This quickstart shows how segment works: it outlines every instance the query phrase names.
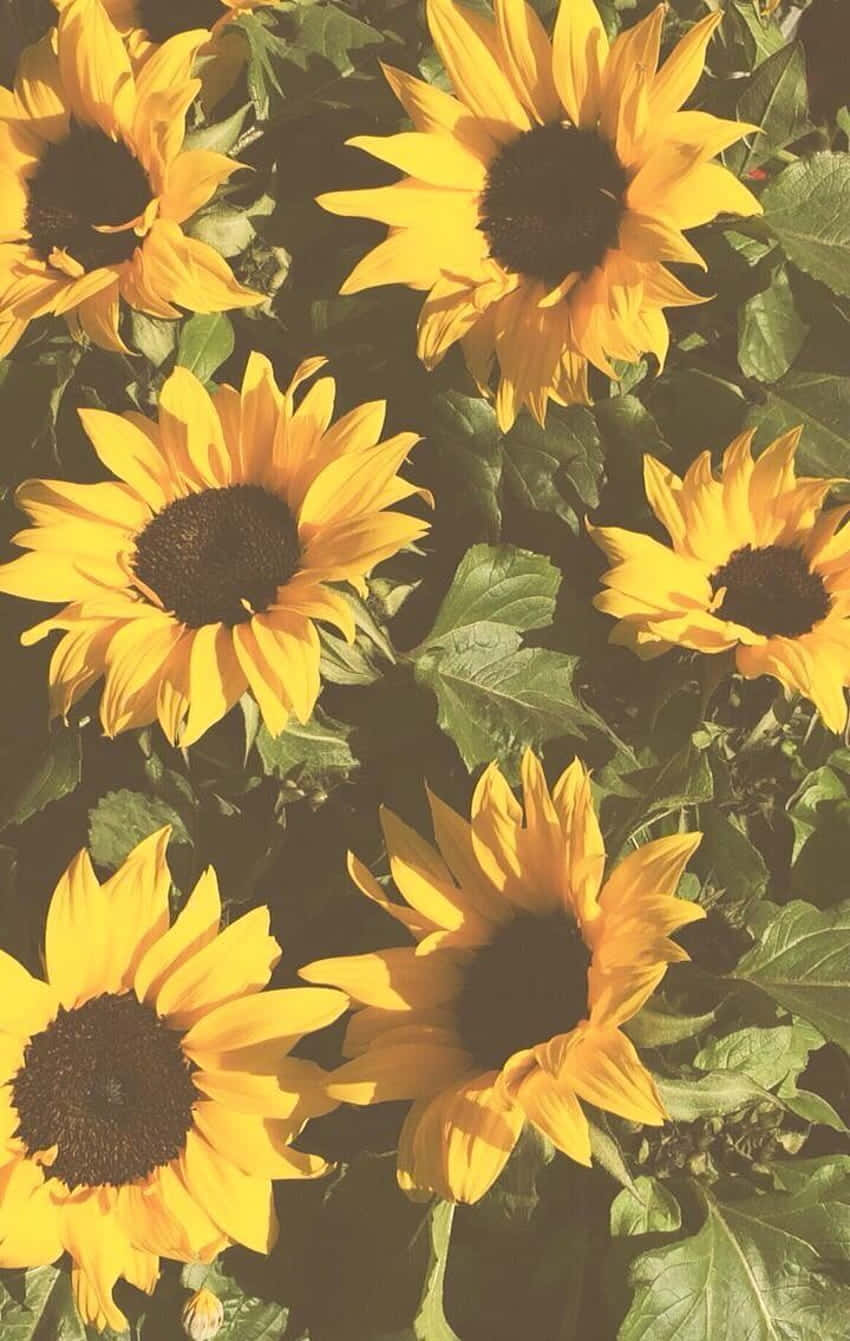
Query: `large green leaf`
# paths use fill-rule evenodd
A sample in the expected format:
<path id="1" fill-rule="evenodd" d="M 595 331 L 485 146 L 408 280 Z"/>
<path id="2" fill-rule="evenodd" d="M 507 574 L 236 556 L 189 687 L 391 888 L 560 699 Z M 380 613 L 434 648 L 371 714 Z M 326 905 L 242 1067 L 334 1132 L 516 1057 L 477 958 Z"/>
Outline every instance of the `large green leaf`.
<path id="1" fill-rule="evenodd" d="M 174 808 L 161 798 L 125 789 L 104 794 L 89 814 L 89 844 L 93 859 L 102 866 L 114 868 L 121 864 L 131 850 L 147 836 L 166 824 L 173 825 L 172 842 L 188 843 L 190 839 L 183 820 Z"/>
<path id="2" fill-rule="evenodd" d="M 728 165 L 739 175 L 743 175 L 772 156 L 778 150 L 800 138 L 809 129 L 804 54 L 800 44 L 788 43 L 772 54 L 756 70 L 737 102 L 737 116 L 740 121 L 759 126 L 762 133 L 748 135 L 746 140 L 733 147 L 727 154 Z"/>
<path id="3" fill-rule="evenodd" d="M 850 457 L 850 379 L 823 373 L 799 371 L 790 373 L 768 390 L 766 403 L 750 408 L 747 419 L 749 425 L 758 427 L 761 442 L 766 443 L 789 429 L 802 425 L 803 435 L 797 457 L 799 472 L 842 478 L 847 474 Z"/>
<path id="4" fill-rule="evenodd" d="M 73 1301 L 69 1273 L 50 1265 L 25 1271 L 0 1271 L 0 1333 L 4 1341 L 86 1341 L 86 1331 L 77 1314 Z"/>
<path id="5" fill-rule="evenodd" d="M 797 1074 L 805 1067 L 810 1049 L 817 1047 L 824 1041 L 807 1025 L 780 1025 L 768 1028 L 750 1027 L 737 1030 L 704 1046 L 694 1059 L 694 1065 L 703 1070 L 740 1071 L 765 1088 L 771 1089 L 785 1079 L 790 1073 Z"/>
<path id="6" fill-rule="evenodd" d="M 738 361 L 744 375 L 766 382 L 774 382 L 786 374 L 802 349 L 809 328 L 799 315 L 785 268 L 781 267 L 775 274 L 769 287 L 746 301 L 738 311 Z"/>
<path id="7" fill-rule="evenodd" d="M 610 1229 L 613 1237 L 624 1237 L 652 1233 L 676 1231 L 681 1225 L 681 1208 L 670 1190 L 656 1178 L 641 1175 L 634 1180 L 634 1189 L 624 1187 L 615 1198 L 610 1211 Z"/>
<path id="8" fill-rule="evenodd" d="M 69 794 L 79 785 L 82 766 L 82 749 L 79 731 L 66 727 L 51 732 L 38 748 L 33 748 L 33 742 L 29 742 L 28 752 L 18 751 L 4 759 L 4 784 L 0 792 L 0 828 L 22 823 L 51 803 Z"/>
<path id="9" fill-rule="evenodd" d="M 528 415 L 523 415 L 503 440 L 504 485 L 522 507 L 559 516 L 577 529 L 584 510 L 598 506 L 603 459 L 598 429 L 591 412 L 580 405 L 563 410 L 550 409 L 544 429 Z"/>
<path id="10" fill-rule="evenodd" d="M 441 605 L 425 645 L 432 646 L 449 633 L 454 633 L 480 622 L 489 622 L 524 631 L 545 626 L 552 622 L 560 577 L 553 565 L 543 556 L 509 546 L 493 547 L 478 545 L 468 550 L 457 569 L 450 589 Z"/>
<path id="11" fill-rule="evenodd" d="M 785 1008 L 813 1024 L 825 1037 L 850 1051 L 850 901 L 824 912 L 798 899 L 782 908 L 764 933 L 760 942 L 739 963 L 733 976 L 758 987 Z"/>
<path id="12" fill-rule="evenodd" d="M 691 1122 L 700 1118 L 731 1113 L 750 1104 L 771 1098 L 764 1088 L 741 1071 L 711 1071 L 695 1079 L 656 1077 L 656 1082 L 667 1112 L 674 1121 Z"/>
<path id="13" fill-rule="evenodd" d="M 234 348 L 235 338 L 232 324 L 224 313 L 195 314 L 185 322 L 181 330 L 177 353 L 177 363 L 185 367 L 202 382 L 210 380 L 216 371 L 230 356 Z"/>
<path id="14" fill-rule="evenodd" d="M 673 1245 L 638 1256 L 630 1272 L 636 1296 L 618 1334 L 618 1341 L 706 1341 L 717 1336 L 750 1341 L 816 1341 L 843 1334 L 850 1305 L 850 1287 L 835 1271 L 846 1267 L 850 1248 L 850 1157 L 820 1163 L 813 1159 L 775 1168 L 785 1190 L 724 1205 L 705 1194 L 705 1221 L 697 1234 Z"/>
<path id="15" fill-rule="evenodd" d="M 341 781 L 357 767 L 357 761 L 351 751 L 349 740 L 351 729 L 344 724 L 333 719 L 317 708 L 309 721 L 303 725 L 292 719 L 286 729 L 278 737 L 272 737 L 264 726 L 260 728 L 257 737 L 257 747 L 266 772 L 274 774 L 282 780 L 290 780 L 302 790 L 313 790 L 332 781 Z"/>
<path id="16" fill-rule="evenodd" d="M 800 269 L 826 284 L 837 293 L 850 297 L 850 156 L 846 153 L 822 152 L 789 165 L 764 192 L 765 223 L 780 242 L 787 257 Z"/>
<path id="17" fill-rule="evenodd" d="M 539 746 L 543 741 L 566 736 L 583 736 L 589 728 L 603 729 L 603 724 L 581 701 L 572 683 L 577 659 L 541 648 L 522 648 L 520 635 L 503 624 L 480 622 L 445 635 L 433 648 L 426 646 L 415 662 L 417 679 L 436 694 L 440 727 L 453 739 L 468 769 L 495 758 L 513 760 L 525 746 Z"/>

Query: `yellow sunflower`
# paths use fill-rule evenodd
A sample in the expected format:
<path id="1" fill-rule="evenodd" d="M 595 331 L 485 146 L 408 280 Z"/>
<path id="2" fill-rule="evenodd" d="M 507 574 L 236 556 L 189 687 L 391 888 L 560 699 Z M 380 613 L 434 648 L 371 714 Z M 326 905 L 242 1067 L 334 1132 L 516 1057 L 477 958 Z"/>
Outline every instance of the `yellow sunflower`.
<path id="1" fill-rule="evenodd" d="M 85 849 L 75 857 L 55 890 L 46 919 L 45 982 L 32 976 L 14 958 L 0 951 L 2 1037 L 0 1103 L 0 1267 L 21 1268 L 49 1264 L 66 1251 L 71 1257 L 76 1304 L 85 1322 L 121 1331 L 127 1324 L 111 1293 L 120 1276 L 150 1292 L 156 1283 L 160 1257 L 208 1261 L 232 1241 L 266 1253 L 274 1243 L 277 1229 L 270 1179 L 315 1177 L 327 1169 L 323 1160 L 288 1145 L 307 1119 L 333 1107 L 320 1088 L 324 1075 L 315 1064 L 287 1055 L 302 1034 L 332 1023 L 349 1003 L 333 990 L 283 989 L 262 994 L 281 951 L 269 932 L 269 910 L 258 907 L 219 932 L 221 906 L 214 870 L 207 869 L 170 927 L 166 827 L 141 842 L 111 879 L 100 885 Z"/>
<path id="2" fill-rule="evenodd" d="M 102 463 L 121 480 L 82 485 L 59 480 L 26 480 L 15 497 L 35 525 L 14 537 L 17 544 L 31 551 L 0 568 L 0 591 L 34 600 L 69 602 L 60 613 L 23 634 L 25 644 L 62 629 L 49 670 L 51 716 L 67 714 L 71 705 L 104 673 L 100 720 L 108 736 L 158 720 L 171 742 L 190 746 L 249 688 L 268 728 L 276 736 L 292 714 L 306 722 L 318 698 L 320 646 L 315 620 L 333 623 L 350 642 L 356 633 L 351 603 L 331 583 L 346 582 L 365 593 L 364 574 L 427 531 L 428 523 L 388 508 L 419 491 L 396 473 L 418 436 L 405 432 L 379 443 L 386 402 L 365 403 L 331 424 L 335 391 L 333 378 L 320 378 L 294 409 L 295 389 L 326 362 L 319 357 L 302 362 L 282 395 L 266 357 L 251 354 L 240 392 L 224 384 L 211 397 L 190 371 L 177 367 L 160 391 L 158 424 L 132 412 L 80 411 L 82 422 Z"/>
<path id="3" fill-rule="evenodd" d="M 203 86 L 202 95 L 207 106 L 214 104 L 231 88 L 245 61 L 246 44 L 238 34 L 228 30 L 239 15 L 263 7 L 279 3 L 279 0 L 100 0 L 112 22 L 128 40 L 132 58 L 140 63 L 172 37 L 202 28 L 208 30 L 208 40 L 198 49 L 202 64 L 198 72 Z M 61 11 L 72 0 L 53 0 Z"/>
<path id="4" fill-rule="evenodd" d="M 428 291 L 419 319 L 418 354 L 430 369 L 460 339 L 470 370 L 485 393 L 496 360 L 501 374 L 495 403 L 500 424 L 506 430 L 524 403 L 542 423 L 549 398 L 561 403 L 587 401 L 587 361 L 614 377 L 611 358 L 633 361 L 649 349 L 663 364 L 669 340 L 663 307 L 702 302 L 663 266 L 664 260 L 705 264 L 681 232 L 724 213 L 751 214 L 761 210 L 753 195 L 723 167 L 708 160 L 754 127 L 681 108 L 701 75 L 706 44 L 723 16 L 713 12 L 691 29 L 657 72 L 664 4 L 610 45 L 593 0 L 562 0 L 551 41 L 525 0 L 495 0 L 495 20 L 448 0 L 426 0 L 430 30 L 456 97 L 390 67 L 384 72 L 415 128 L 389 137 L 358 136 L 348 142 L 409 174 L 392 187 L 324 194 L 318 202 L 337 214 L 369 217 L 389 225 L 389 236 L 357 265 L 342 287 L 343 294 L 393 282 Z"/>
<path id="5" fill-rule="evenodd" d="M 643 458 L 647 500 L 671 538 L 672 548 L 648 536 L 614 527 L 588 528 L 613 565 L 602 577 L 607 590 L 594 598 L 596 607 L 619 620 L 610 640 L 632 647 L 642 658 L 657 656 L 675 644 L 709 654 L 734 650 L 736 669 L 748 679 L 767 674 L 813 701 L 829 730 L 842 731 L 848 719 L 844 687 L 850 683 L 850 527 L 842 525 L 850 507 L 821 508 L 834 480 L 795 476 L 794 458 L 801 431 L 797 428 L 776 440 L 753 461 L 751 431 L 736 438 L 724 452 L 720 479 L 714 475 L 710 452 L 701 453 L 681 479 L 651 455 Z"/>
<path id="6" fill-rule="evenodd" d="M 571 1159 L 590 1164 L 589 1129 L 579 1099 L 641 1123 L 660 1124 L 666 1116 L 652 1080 L 620 1026 L 638 1011 L 663 977 L 668 963 L 689 958 L 668 933 L 704 915 L 700 906 L 673 897 L 681 872 L 702 835 L 680 834 L 651 842 L 628 855 L 602 883 L 605 854 L 585 768 L 575 760 L 550 793 L 540 763 L 529 751 L 522 762 L 523 806 L 518 803 L 495 764 L 486 769 L 473 796 L 471 824 L 429 794 L 438 852 L 391 812 L 381 815 L 392 876 L 406 903 L 390 901 L 366 868 L 352 855 L 349 869 L 360 890 L 406 926 L 419 945 L 315 962 L 300 971 L 309 981 L 341 985 L 359 1007 L 348 1028 L 344 1050 L 352 1059 L 330 1075 L 328 1096 L 356 1104 L 413 1099 L 399 1142 L 398 1179 L 405 1191 L 463 1201 L 478 1200 L 498 1177 L 527 1119 Z"/>
<path id="7" fill-rule="evenodd" d="M 190 76 L 195 54 L 209 35 L 204 31 L 188 32 L 159 49 L 135 75 L 124 43 L 97 0 L 70 0 L 59 16 L 58 27 L 21 55 L 14 92 L 0 87 L 0 357 L 10 352 L 31 319 L 47 314 L 64 314 L 72 327 L 106 349 L 125 349 L 118 332 L 119 300 L 157 317 L 179 317 L 181 308 L 209 313 L 259 303 L 263 298 L 238 284 L 225 260 L 210 246 L 185 235 L 180 227 L 240 165 L 209 150 L 182 151 L 186 112 L 201 85 Z"/>

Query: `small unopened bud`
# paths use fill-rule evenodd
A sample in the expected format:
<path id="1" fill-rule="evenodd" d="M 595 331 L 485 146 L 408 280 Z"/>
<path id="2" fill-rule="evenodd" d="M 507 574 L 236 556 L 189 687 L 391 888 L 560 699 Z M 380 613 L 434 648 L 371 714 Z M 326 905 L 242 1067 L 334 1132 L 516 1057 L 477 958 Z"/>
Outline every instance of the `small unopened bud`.
<path id="1" fill-rule="evenodd" d="M 202 1288 L 189 1298 L 183 1308 L 181 1318 L 184 1331 L 191 1341 L 213 1341 L 221 1328 L 224 1317 L 224 1307 L 219 1298 L 212 1291 Z"/>

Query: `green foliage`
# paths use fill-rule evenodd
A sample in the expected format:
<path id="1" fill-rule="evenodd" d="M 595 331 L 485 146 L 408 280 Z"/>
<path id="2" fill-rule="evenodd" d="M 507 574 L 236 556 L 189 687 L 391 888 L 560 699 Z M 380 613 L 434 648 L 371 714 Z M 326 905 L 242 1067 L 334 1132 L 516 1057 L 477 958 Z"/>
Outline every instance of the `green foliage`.
<path id="1" fill-rule="evenodd" d="M 506 433 L 455 349 L 430 373 L 415 358 L 418 294 L 393 285 L 342 298 L 339 285 L 383 230 L 320 210 L 321 192 L 388 184 L 396 173 L 344 142 L 411 128 L 379 69 L 382 61 L 448 87 L 418 0 L 288 0 L 239 14 L 227 34 L 244 49 L 245 69 L 218 105 L 191 107 L 186 147 L 227 154 L 244 166 L 185 227 L 225 256 L 240 282 L 263 291 L 260 307 L 166 318 L 122 309 L 123 354 L 98 350 L 57 321 L 35 321 L 0 370 L 0 480 L 5 538 L 23 526 L 13 491 L 31 476 L 87 483 L 108 477 L 79 426 L 80 408 L 154 414 L 162 382 L 180 364 L 210 387 L 239 384 L 252 349 L 269 357 L 282 386 L 303 357 L 324 353 L 338 384 L 336 416 L 371 398 L 388 400 L 386 433 L 421 433 L 403 474 L 435 495 L 428 536 L 370 573 L 364 590 L 346 589 L 357 631 L 352 644 L 320 623 L 322 696 L 311 718 L 272 738 L 250 693 L 190 750 L 171 749 L 157 727 L 105 740 L 98 725 L 96 688 L 48 731 L 45 683 L 54 637 L 34 649 L 18 641 L 50 608 L 2 598 L 4 691 L 0 705 L 0 947 L 42 973 L 45 907 L 59 874 L 85 843 L 104 877 L 146 836 L 168 823 L 175 910 L 209 863 L 218 871 L 226 924 L 264 904 L 284 953 L 273 986 L 292 986 L 306 961 L 403 943 L 406 933 L 352 888 L 345 853 L 354 850 L 395 898 L 377 816 L 383 803 L 427 836 L 425 783 L 463 814 L 483 766 L 497 759 L 515 784 L 524 750 L 539 750 L 550 783 L 577 754 L 587 763 L 611 867 L 642 843 L 697 829 L 704 835 L 678 891 L 709 914 L 676 936 L 688 952 L 624 1029 L 651 1073 L 670 1121 L 656 1130 L 587 1106 L 594 1166 L 581 1169 L 528 1126 L 498 1182 L 477 1206 L 408 1201 L 397 1188 L 394 1164 L 403 1104 L 340 1110 L 308 1124 L 297 1143 L 336 1162 L 328 1178 L 275 1185 L 281 1237 L 268 1260 L 234 1247 L 209 1265 L 165 1263 L 153 1297 L 119 1286 L 131 1341 L 181 1341 L 180 1306 L 203 1284 L 223 1301 L 225 1341 L 829 1341 L 847 1333 L 850 1217 L 850 748 L 823 726 L 808 701 L 736 674 L 732 659 L 675 650 L 649 662 L 608 641 L 612 621 L 592 608 L 604 563 L 586 523 L 664 534 L 647 505 L 642 464 L 649 453 L 679 474 L 750 427 L 758 448 L 800 425 L 798 473 L 833 479 L 832 503 L 850 498 L 850 117 L 814 125 L 807 86 L 813 64 L 794 34 L 799 4 L 725 0 L 704 76 L 687 106 L 757 126 L 721 159 L 759 198 L 764 214 L 723 218 L 687 232 L 709 267 L 673 266 L 707 302 L 667 312 L 672 340 L 663 370 L 652 356 L 614 364 L 619 380 L 591 371 L 590 405 L 550 405 L 544 427 L 524 410 Z M 0 1341 L 95 1341 L 74 1310 L 66 1261 L 0 1273 Z M 9 86 L 21 49 L 56 20 L 52 0 L 0 0 L 0 80 Z M 664 17 L 663 53 L 707 11 L 704 0 L 672 0 Z M 610 36 L 651 12 L 651 0 L 598 0 Z M 297 1049 L 330 1070 L 340 1062 L 340 1029 L 327 1029 Z M 714 1139 L 735 1149 L 739 1162 L 712 1166 Z M 550 29 L 558 0 L 533 0 Z"/>
<path id="2" fill-rule="evenodd" d="M 850 1162 L 845 1158 L 827 1162 L 805 1161 L 777 1172 L 782 1190 L 776 1194 L 723 1204 L 707 1195 L 704 1202 L 705 1220 L 698 1233 L 672 1246 L 641 1254 L 631 1268 L 635 1297 L 617 1340 L 699 1341 L 716 1334 L 774 1338 L 840 1334 L 850 1293 L 836 1272 L 846 1260 L 850 1214 Z"/>

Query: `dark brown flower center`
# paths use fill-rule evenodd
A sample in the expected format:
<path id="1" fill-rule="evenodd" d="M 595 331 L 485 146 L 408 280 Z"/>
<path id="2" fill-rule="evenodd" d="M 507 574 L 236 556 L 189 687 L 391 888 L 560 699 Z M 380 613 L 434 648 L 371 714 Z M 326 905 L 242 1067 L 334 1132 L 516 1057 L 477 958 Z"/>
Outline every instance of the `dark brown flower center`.
<path id="1" fill-rule="evenodd" d="M 192 1081 L 192 1065 L 181 1050 L 181 1033 L 168 1029 L 151 1008 L 140 1003 L 132 993 L 104 994 L 72 1010 L 61 1008 L 54 1022 L 27 1043 L 23 1064 L 12 1083 L 12 1099 L 20 1120 L 16 1133 L 31 1154 L 58 1147 L 57 1156 L 46 1172 L 70 1186 L 120 1186 L 142 1179 L 180 1154 L 193 1121 L 192 1108 L 200 1096 Z"/>
<path id="2" fill-rule="evenodd" d="M 201 28 L 209 28 L 227 12 L 221 0 L 140 0 L 137 6 L 138 26 L 146 31 L 153 42 L 162 43 L 177 34 Z"/>
<path id="3" fill-rule="evenodd" d="M 490 164 L 480 206 L 481 218 L 479 225 L 488 240 L 491 256 L 510 272 L 543 281 L 548 288 L 554 288 L 571 272 L 587 273 L 600 263 L 609 248 L 616 246 L 628 178 L 611 145 L 594 130 L 581 129 L 568 123 L 553 122 L 528 130 L 504 146 Z"/>
<path id="4" fill-rule="evenodd" d="M 795 638 L 809 631 L 829 613 L 831 599 L 820 576 L 811 571 L 803 553 L 795 547 L 773 545 L 757 548 L 747 545 L 733 552 L 728 561 L 710 577 L 712 592 L 726 588 L 724 598 L 715 613 L 720 617 L 732 621 L 763 635 Z"/>
<path id="5" fill-rule="evenodd" d="M 113 140 L 99 129 L 73 122 L 65 139 L 48 145 L 28 185 L 27 227 L 35 253 L 46 262 L 54 248 L 66 251 L 88 271 L 129 260 L 140 241 L 132 229 L 116 233 L 99 233 L 95 226 L 124 224 L 142 214 L 153 195 L 146 171 L 123 142 Z"/>
<path id="6" fill-rule="evenodd" d="M 456 1006 L 456 1023 L 462 1043 L 483 1070 L 501 1067 L 513 1053 L 569 1031 L 587 1015 L 587 972 L 591 957 L 575 923 L 566 913 L 543 917 L 521 915 L 499 930 L 493 940 L 476 954 L 466 973 L 465 981 Z"/>
<path id="7" fill-rule="evenodd" d="M 299 566 L 300 550 L 296 521 L 285 500 L 257 485 L 241 484 L 217 489 L 210 489 L 175 500 L 155 516 L 136 538 L 133 568 L 139 580 L 159 597 L 165 609 L 191 628 L 219 622 L 234 626 L 265 610 L 275 601 L 277 590 L 291 578 Z"/>

